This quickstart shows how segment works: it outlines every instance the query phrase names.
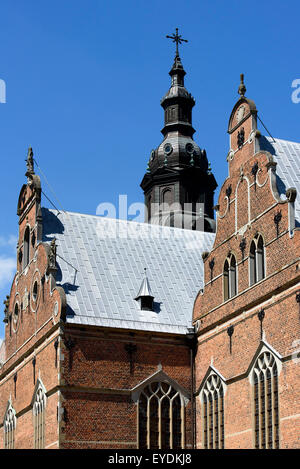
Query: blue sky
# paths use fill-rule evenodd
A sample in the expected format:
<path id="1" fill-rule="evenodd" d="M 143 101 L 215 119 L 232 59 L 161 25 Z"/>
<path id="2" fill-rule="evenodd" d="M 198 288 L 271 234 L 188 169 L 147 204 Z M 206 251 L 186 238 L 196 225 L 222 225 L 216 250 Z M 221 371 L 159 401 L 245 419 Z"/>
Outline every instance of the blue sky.
<path id="1" fill-rule="evenodd" d="M 9 293 L 11 279 L 15 269 L 15 250 L 18 228 L 16 209 L 19 192 L 25 180 L 25 160 L 28 146 L 32 146 L 36 160 L 59 199 L 59 209 L 95 214 L 99 202 L 117 203 L 119 194 L 127 194 L 128 204 L 144 201 L 139 184 L 145 172 L 151 149 L 157 146 L 162 139 L 163 113 L 159 103 L 170 84 L 169 72 L 174 56 L 174 44 L 164 36 L 174 33 L 176 28 L 190 42 L 181 46 L 180 53 L 186 72 L 186 86 L 196 100 L 193 116 L 193 124 L 197 131 L 194 137 L 201 148 L 205 148 L 219 187 L 227 175 L 228 136 L 226 132 L 229 115 L 236 100 L 240 73 L 244 73 L 248 97 L 255 101 L 261 118 L 273 136 L 299 142 L 299 121 L 300 105 L 292 102 L 292 81 L 300 79 L 299 60 L 299 28 L 300 6 L 298 1 L 274 2 L 264 0 L 248 2 L 215 0 L 207 1 L 192 0 L 152 1 L 53 0 L 49 2 L 34 0 L 1 0 L 1 37 L 0 79 L 6 82 L 6 104 L 0 104 L 1 135 L 0 142 L 2 177 L 0 188 L 1 212 L 0 239 L 0 299 Z M 54 197 L 42 177 L 43 190 L 54 202 Z M 4 335 L 4 326 L 0 321 L 0 337 Z M 50 206 L 45 198 L 42 205 Z"/>

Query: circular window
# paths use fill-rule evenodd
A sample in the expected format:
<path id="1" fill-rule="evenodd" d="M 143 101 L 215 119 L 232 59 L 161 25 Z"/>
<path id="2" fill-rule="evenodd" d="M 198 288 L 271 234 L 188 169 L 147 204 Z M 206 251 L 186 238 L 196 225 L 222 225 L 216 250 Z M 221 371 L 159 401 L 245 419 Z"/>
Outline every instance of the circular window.
<path id="1" fill-rule="evenodd" d="M 152 150 L 150 156 L 150 161 L 153 161 L 155 157 L 155 152 L 156 151 Z"/>
<path id="2" fill-rule="evenodd" d="M 170 143 L 166 143 L 164 146 L 164 153 L 167 155 L 171 154 L 173 150 L 173 148 L 171 144 Z"/>
<path id="3" fill-rule="evenodd" d="M 54 305 L 53 312 L 55 316 L 57 316 L 59 308 L 57 300 Z"/>
<path id="4" fill-rule="evenodd" d="M 35 301 L 36 303 L 38 296 L 38 283 L 39 282 L 35 281 L 33 287 L 32 294 L 34 303 Z"/>
<path id="5" fill-rule="evenodd" d="M 194 149 L 194 148 L 193 144 L 189 143 L 187 143 L 186 146 L 186 152 L 191 155 L 192 153 L 193 155 Z"/>
<path id="6" fill-rule="evenodd" d="M 15 305 L 12 317 L 12 323 L 14 332 L 16 332 L 18 327 L 19 320 L 20 314 L 19 304 L 17 303 L 15 303 Z"/>
<path id="7" fill-rule="evenodd" d="M 33 276 L 30 289 L 30 307 L 32 312 L 36 312 L 37 309 L 39 305 L 41 294 L 41 277 L 39 272 L 37 268 Z"/>
<path id="8" fill-rule="evenodd" d="M 245 114 L 245 107 L 243 106 L 241 106 L 238 110 L 236 114 L 236 119 L 237 123 L 240 122 L 243 118 Z"/>
<path id="9" fill-rule="evenodd" d="M 15 304 L 14 313 L 14 322 L 17 322 L 17 320 L 19 316 L 19 308 L 18 303 Z"/>

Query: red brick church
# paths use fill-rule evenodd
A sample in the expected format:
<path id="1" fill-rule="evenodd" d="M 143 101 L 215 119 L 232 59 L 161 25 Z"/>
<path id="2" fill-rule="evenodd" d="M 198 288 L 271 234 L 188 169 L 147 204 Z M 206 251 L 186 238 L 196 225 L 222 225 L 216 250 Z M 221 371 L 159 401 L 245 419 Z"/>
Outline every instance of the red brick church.
<path id="1" fill-rule="evenodd" d="M 185 72 L 177 50 L 171 72 L 171 87 L 161 101 L 164 112 L 163 141 L 151 153 L 146 173 L 141 184 L 147 206 L 145 224 L 49 209 L 42 206 L 42 190 L 32 149 L 28 150 L 26 180 L 20 192 L 17 208 L 19 228 L 15 276 L 5 303 L 5 338 L 1 352 L 0 384 L 1 448 L 70 449 L 129 449 L 298 448 L 300 444 L 300 339 L 300 206 L 298 198 L 300 166 L 300 144 L 263 136 L 257 128 L 257 111 L 255 103 L 247 98 L 242 74 L 238 99 L 229 117 L 230 146 L 227 155 L 229 174 L 221 188 L 217 205 L 213 201 L 216 182 L 204 151 L 193 139 L 192 111 L 195 101 L 184 85 Z"/>

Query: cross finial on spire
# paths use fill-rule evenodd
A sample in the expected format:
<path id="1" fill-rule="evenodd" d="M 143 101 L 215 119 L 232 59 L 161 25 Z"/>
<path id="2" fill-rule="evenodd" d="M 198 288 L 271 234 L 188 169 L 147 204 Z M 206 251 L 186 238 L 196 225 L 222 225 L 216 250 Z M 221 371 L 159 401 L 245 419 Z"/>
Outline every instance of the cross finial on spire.
<path id="1" fill-rule="evenodd" d="M 182 42 L 188 42 L 187 40 L 183 39 L 181 35 L 178 35 L 178 28 L 176 28 L 176 34 L 172 33 L 174 34 L 171 36 L 167 35 L 166 38 L 169 38 L 173 40 L 176 44 L 176 53 L 175 57 L 179 57 L 178 46 L 178 44 L 182 44 Z"/>
<path id="2" fill-rule="evenodd" d="M 238 89 L 238 93 L 242 96 L 244 96 L 246 91 L 246 87 L 244 83 L 244 74 L 240 74 L 240 84 Z"/>

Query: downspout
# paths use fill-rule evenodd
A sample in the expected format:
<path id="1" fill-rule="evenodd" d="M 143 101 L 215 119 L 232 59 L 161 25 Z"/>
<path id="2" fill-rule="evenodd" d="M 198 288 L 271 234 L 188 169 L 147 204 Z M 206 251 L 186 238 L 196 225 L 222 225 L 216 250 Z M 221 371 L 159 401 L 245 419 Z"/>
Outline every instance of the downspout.
<path id="1" fill-rule="evenodd" d="M 197 338 L 193 327 L 188 328 L 187 338 L 189 343 L 190 351 L 190 359 L 191 381 L 190 391 L 191 401 L 192 425 L 192 449 L 196 449 L 196 417 L 195 394 L 195 353 L 197 342 Z"/>

